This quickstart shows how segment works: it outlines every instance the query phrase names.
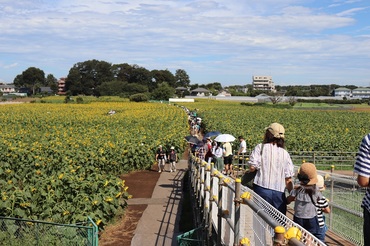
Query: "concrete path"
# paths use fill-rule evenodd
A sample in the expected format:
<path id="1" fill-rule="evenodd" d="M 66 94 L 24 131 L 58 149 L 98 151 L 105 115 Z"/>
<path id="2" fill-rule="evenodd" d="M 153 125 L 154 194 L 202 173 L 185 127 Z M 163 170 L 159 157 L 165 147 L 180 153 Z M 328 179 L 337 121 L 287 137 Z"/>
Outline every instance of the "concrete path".
<path id="1" fill-rule="evenodd" d="M 187 160 L 180 160 L 177 164 L 177 172 L 172 172 L 166 171 L 161 173 L 151 198 L 134 198 L 128 200 L 129 204 L 146 204 L 148 205 L 141 218 L 134 233 L 134 236 L 131 242 L 131 246 L 147 246 L 151 245 L 160 246 L 173 246 L 178 245 L 176 240 L 179 233 L 179 228 L 178 228 L 181 211 L 182 187 L 182 181 L 188 165 Z M 168 171 L 168 163 L 165 165 Z"/>

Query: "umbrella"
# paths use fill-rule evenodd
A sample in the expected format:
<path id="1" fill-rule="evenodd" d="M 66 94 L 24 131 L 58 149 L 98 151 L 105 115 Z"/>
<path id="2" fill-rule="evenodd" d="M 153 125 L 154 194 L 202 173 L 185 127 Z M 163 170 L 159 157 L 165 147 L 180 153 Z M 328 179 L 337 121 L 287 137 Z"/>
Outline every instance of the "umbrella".
<path id="1" fill-rule="evenodd" d="M 194 136 L 191 135 L 187 135 L 189 136 L 184 137 L 186 141 L 190 141 L 188 140 Z"/>
<path id="2" fill-rule="evenodd" d="M 191 137 L 187 139 L 187 142 L 190 143 L 198 145 L 201 141 L 196 137 L 195 136 L 191 136 Z M 186 139 L 186 137 L 184 138 Z"/>
<path id="3" fill-rule="evenodd" d="M 215 141 L 220 142 L 233 142 L 236 138 L 233 136 L 229 134 L 222 134 L 218 135 L 215 139 Z"/>
<path id="4" fill-rule="evenodd" d="M 204 138 L 213 137 L 217 136 L 221 134 L 221 132 L 216 131 L 212 131 L 207 133 L 204 135 Z"/>

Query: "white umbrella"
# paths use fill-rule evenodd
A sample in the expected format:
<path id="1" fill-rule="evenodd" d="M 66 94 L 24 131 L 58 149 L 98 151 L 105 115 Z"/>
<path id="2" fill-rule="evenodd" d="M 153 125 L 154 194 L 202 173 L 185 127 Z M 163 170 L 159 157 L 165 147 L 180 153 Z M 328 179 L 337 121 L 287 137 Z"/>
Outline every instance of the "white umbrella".
<path id="1" fill-rule="evenodd" d="M 215 141 L 220 142 L 233 142 L 236 138 L 233 136 L 229 134 L 222 134 L 218 135 L 215 139 Z"/>

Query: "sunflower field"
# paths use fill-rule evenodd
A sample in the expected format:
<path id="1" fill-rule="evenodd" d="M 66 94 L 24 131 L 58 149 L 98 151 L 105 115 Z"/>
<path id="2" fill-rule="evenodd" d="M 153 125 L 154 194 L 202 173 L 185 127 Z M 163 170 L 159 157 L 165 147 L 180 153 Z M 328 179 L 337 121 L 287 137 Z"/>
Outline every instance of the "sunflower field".
<path id="1" fill-rule="evenodd" d="M 99 226 L 105 225 L 116 214 L 117 210 L 126 206 L 126 200 L 130 197 L 128 188 L 120 177 L 122 173 L 150 168 L 155 160 L 155 151 L 160 143 L 166 148 L 174 146 L 179 153 L 184 150 L 185 144 L 183 137 L 188 134 L 188 125 L 185 111 L 171 105 L 157 103 L 100 102 L 85 104 L 66 104 L 32 103 L 0 106 L 0 119 L 1 123 L 0 134 L 0 215 L 5 216 L 49 221 L 59 223 L 73 223 L 86 220 L 87 216 L 93 218 Z M 116 113 L 112 115 L 107 114 L 112 108 Z"/>
<path id="2" fill-rule="evenodd" d="M 206 131 L 218 131 L 231 134 L 236 137 L 243 135 L 249 149 L 260 143 L 263 139 L 265 128 L 274 122 L 279 122 L 284 126 L 285 130 L 286 146 L 288 151 L 320 151 L 357 152 L 360 143 L 363 137 L 370 132 L 370 114 L 367 112 L 357 112 L 348 110 L 300 110 L 290 109 L 270 108 L 259 106 L 244 106 L 236 102 L 230 102 L 211 100 L 202 100 L 190 106 L 196 108 Z M 239 146 L 236 139 L 234 146 Z"/>

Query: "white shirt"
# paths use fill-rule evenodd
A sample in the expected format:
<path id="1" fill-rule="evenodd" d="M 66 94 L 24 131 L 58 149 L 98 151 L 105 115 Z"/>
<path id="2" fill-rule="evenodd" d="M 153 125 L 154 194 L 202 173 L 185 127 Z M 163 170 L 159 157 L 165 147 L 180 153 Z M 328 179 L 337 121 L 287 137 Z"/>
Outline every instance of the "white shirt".
<path id="1" fill-rule="evenodd" d="M 254 180 L 254 183 L 262 187 L 273 190 L 284 192 L 286 187 L 285 178 L 293 177 L 294 173 L 294 166 L 292 162 L 291 158 L 289 154 L 285 149 L 281 148 L 276 145 L 268 143 L 263 145 L 262 157 L 261 154 L 261 150 L 262 144 L 258 144 L 254 149 L 250 155 L 248 164 L 255 167 L 258 171 Z"/>
<path id="2" fill-rule="evenodd" d="M 239 149 L 239 153 L 246 153 L 247 152 L 247 148 L 245 140 L 242 140 L 240 143 Z"/>
<path id="3" fill-rule="evenodd" d="M 213 147 L 212 151 L 213 155 L 214 155 L 218 158 L 221 158 L 223 155 L 223 149 L 221 147 L 215 148 L 217 147 Z"/>

